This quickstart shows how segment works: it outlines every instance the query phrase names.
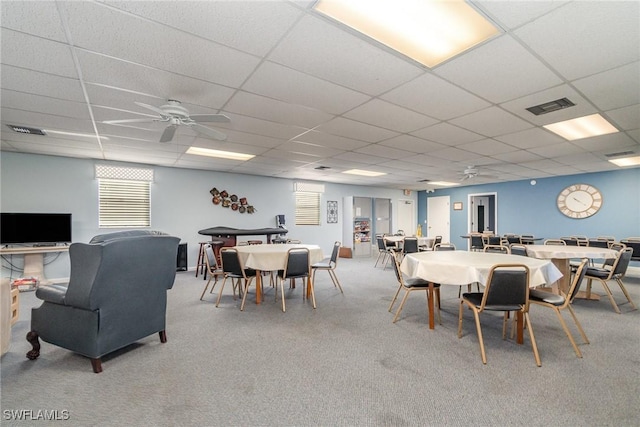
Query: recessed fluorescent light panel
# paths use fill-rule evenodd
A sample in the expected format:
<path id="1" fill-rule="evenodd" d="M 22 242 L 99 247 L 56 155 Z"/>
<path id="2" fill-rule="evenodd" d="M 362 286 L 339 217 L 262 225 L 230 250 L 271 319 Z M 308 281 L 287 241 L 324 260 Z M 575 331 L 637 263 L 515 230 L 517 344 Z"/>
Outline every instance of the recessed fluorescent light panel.
<path id="1" fill-rule="evenodd" d="M 365 170 L 356 169 L 352 169 L 350 170 L 344 171 L 343 173 L 355 175 L 365 176 L 370 177 L 375 177 L 385 175 L 387 174 L 382 172 L 377 172 Z"/>
<path id="2" fill-rule="evenodd" d="M 621 167 L 636 166 L 640 166 L 640 156 L 635 156 L 633 157 L 627 157 L 614 159 L 610 159 L 609 162 L 616 164 L 616 165 Z"/>
<path id="3" fill-rule="evenodd" d="M 500 33 L 499 29 L 463 0 L 406 0 L 402 1 L 378 0 L 320 0 L 314 5 L 315 10 L 340 22 L 415 60 L 424 65 L 431 68 Z"/>
<path id="4" fill-rule="evenodd" d="M 613 126 L 608 121 L 598 114 L 591 115 L 546 125 L 543 127 L 553 132 L 570 141 L 580 139 L 596 136 L 614 133 L 618 132 L 618 129 Z"/>
<path id="5" fill-rule="evenodd" d="M 226 151 L 225 151 L 195 147 L 190 147 L 186 153 L 189 154 L 219 158 L 244 161 L 248 160 L 256 156 L 253 155 Z"/>
<path id="6" fill-rule="evenodd" d="M 456 186 L 461 184 L 459 183 L 450 182 L 442 181 L 432 181 L 428 183 L 430 184 L 428 185 L 441 186 L 447 187 L 452 186 Z"/>

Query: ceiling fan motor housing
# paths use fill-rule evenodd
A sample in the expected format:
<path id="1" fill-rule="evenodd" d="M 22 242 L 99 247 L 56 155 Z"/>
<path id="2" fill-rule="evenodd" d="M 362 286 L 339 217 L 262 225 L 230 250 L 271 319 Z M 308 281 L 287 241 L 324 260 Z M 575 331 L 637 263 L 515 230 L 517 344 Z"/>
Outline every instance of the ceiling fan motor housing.
<path id="1" fill-rule="evenodd" d="M 164 111 L 167 115 L 173 116 L 177 116 L 183 118 L 189 117 L 189 113 L 186 108 L 182 107 L 180 101 L 169 99 L 166 104 L 159 108 Z"/>

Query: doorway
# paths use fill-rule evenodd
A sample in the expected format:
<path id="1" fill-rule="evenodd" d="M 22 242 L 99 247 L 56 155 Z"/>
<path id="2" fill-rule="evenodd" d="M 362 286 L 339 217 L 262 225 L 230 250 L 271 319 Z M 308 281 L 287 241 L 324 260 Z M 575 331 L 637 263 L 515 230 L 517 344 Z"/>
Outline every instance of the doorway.
<path id="1" fill-rule="evenodd" d="M 442 242 L 450 242 L 450 196 L 438 196 L 427 198 L 427 213 L 426 236 L 433 239 L 436 236 L 442 236 Z"/>
<path id="2" fill-rule="evenodd" d="M 472 208 L 469 209 L 468 228 L 468 233 L 477 232 L 491 232 L 498 235 L 497 223 L 498 225 L 497 202 L 497 193 L 468 194 L 468 205 Z"/>
<path id="3" fill-rule="evenodd" d="M 391 225 L 391 199 L 375 198 L 373 201 L 373 214 L 375 219 L 374 226 L 374 232 L 376 235 L 381 234 L 392 234 Z"/>
<path id="4" fill-rule="evenodd" d="M 397 220 L 397 226 L 398 230 L 403 230 L 407 236 L 411 236 L 415 235 L 416 231 L 416 214 L 413 200 L 406 199 L 402 199 L 398 201 Z"/>

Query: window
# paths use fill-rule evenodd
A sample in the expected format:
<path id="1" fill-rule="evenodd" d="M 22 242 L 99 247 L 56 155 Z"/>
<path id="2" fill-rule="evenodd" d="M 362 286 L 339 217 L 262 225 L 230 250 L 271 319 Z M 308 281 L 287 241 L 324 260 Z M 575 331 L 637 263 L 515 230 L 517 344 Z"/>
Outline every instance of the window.
<path id="1" fill-rule="evenodd" d="M 296 225 L 320 225 L 320 193 L 312 192 L 305 192 L 299 191 L 295 193 L 296 197 L 295 222 Z"/>
<path id="2" fill-rule="evenodd" d="M 150 227 L 150 184 L 153 180 L 153 169 L 148 169 L 96 165 L 96 177 L 99 182 L 99 228 L 123 228 Z"/>

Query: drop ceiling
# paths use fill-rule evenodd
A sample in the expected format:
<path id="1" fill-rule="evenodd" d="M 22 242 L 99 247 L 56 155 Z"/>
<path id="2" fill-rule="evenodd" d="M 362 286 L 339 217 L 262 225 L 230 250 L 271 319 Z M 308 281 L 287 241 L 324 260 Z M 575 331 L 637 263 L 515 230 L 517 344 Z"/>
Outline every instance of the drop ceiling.
<path id="1" fill-rule="evenodd" d="M 217 171 L 275 177 L 417 190 L 429 188 L 429 181 L 459 181 L 464 170 L 474 165 L 480 174 L 463 184 L 487 183 L 615 170 L 606 154 L 625 152 L 640 153 L 640 1 L 479 1 L 470 3 L 501 29 L 500 35 L 434 68 L 429 69 L 313 11 L 313 1 L 1 1 L 1 150 L 7 151 Z M 108 125 L 105 121 L 150 117 L 150 111 L 135 104 L 164 105 L 167 99 L 177 99 L 193 114 L 226 114 L 231 123 L 207 124 L 229 135 L 225 142 L 206 138 L 182 125 L 171 143 L 158 143 L 164 126 L 157 123 Z M 620 132 L 570 142 L 544 129 L 542 125 L 596 113 L 608 119 Z M 256 155 L 249 161 L 222 160 L 185 153 L 192 146 Z M 525 108 L 567 97 L 576 106 L 536 116 Z M 25 134 L 12 131 L 7 124 L 45 129 L 47 136 Z M 361 177 L 341 173 L 352 168 L 387 173 L 378 177 Z"/>

